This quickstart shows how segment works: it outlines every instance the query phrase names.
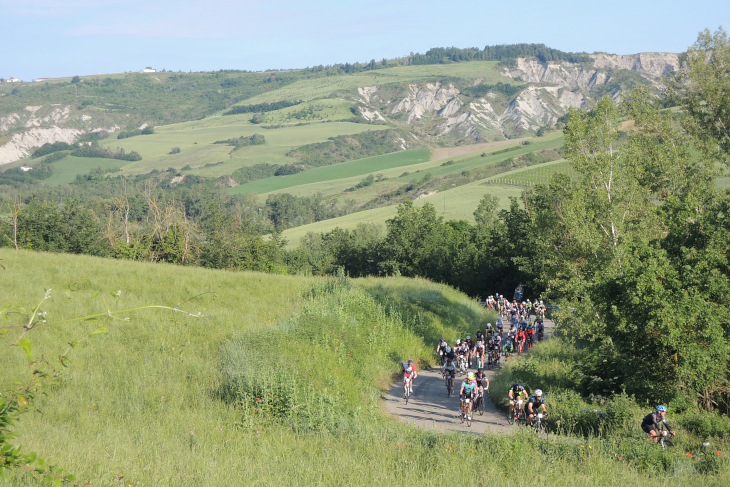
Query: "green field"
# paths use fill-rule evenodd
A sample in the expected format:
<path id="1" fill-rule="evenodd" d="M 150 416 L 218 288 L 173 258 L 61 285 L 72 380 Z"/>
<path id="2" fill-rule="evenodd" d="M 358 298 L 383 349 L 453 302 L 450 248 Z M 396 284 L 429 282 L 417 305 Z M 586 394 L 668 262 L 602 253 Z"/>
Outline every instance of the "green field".
<path id="1" fill-rule="evenodd" d="M 482 180 L 455 188 L 451 190 L 440 192 L 420 198 L 415 201 L 415 206 L 421 206 L 426 203 L 430 203 L 436 208 L 437 214 L 447 220 L 466 220 L 473 224 L 474 218 L 473 214 L 484 194 L 488 193 L 500 198 L 500 209 L 508 209 L 510 204 L 509 197 L 520 197 L 523 188 L 487 184 Z M 337 227 L 352 230 L 362 223 L 374 223 L 382 225 L 385 229 L 385 221 L 395 216 L 397 212 L 397 206 L 389 206 L 358 212 L 344 216 L 289 229 L 283 232 L 282 236 L 287 240 L 287 247 L 292 248 L 297 247 L 301 239 L 309 232 L 319 233 L 328 232 Z"/>
<path id="2" fill-rule="evenodd" d="M 318 123 L 267 130 L 255 125 L 219 125 L 211 127 L 200 126 L 195 122 L 183 124 L 177 124 L 156 129 L 154 134 L 134 137 L 120 140 L 112 136 L 102 141 L 101 145 L 108 147 L 120 147 L 128 151 L 134 150 L 140 153 L 143 159 L 137 162 L 127 163 L 122 170 L 127 174 L 136 174 L 147 173 L 154 169 L 164 170 L 170 167 L 178 169 L 190 165 L 193 169 L 192 174 L 210 177 L 215 177 L 231 173 L 237 168 L 261 163 L 280 164 L 293 163 L 294 159 L 285 156 L 288 151 L 299 146 L 324 141 L 333 136 L 354 134 L 370 130 L 380 130 L 386 127 L 346 122 Z M 231 153 L 232 147 L 213 142 L 243 136 L 249 136 L 255 133 L 263 134 L 267 143 L 257 146 L 249 146 Z M 173 147 L 180 147 L 180 153 L 172 155 L 169 153 Z M 206 168 L 204 164 L 213 164 L 224 160 L 224 164 Z"/>
<path id="3" fill-rule="evenodd" d="M 488 178 L 487 181 L 493 184 L 503 184 L 521 186 L 533 186 L 539 184 L 547 184 L 553 175 L 558 174 L 565 174 L 571 177 L 575 177 L 577 173 L 569 161 L 562 159 L 525 168 L 521 168 Z"/>
<path id="4" fill-rule="evenodd" d="M 69 156 L 53 163 L 52 162 L 53 172 L 51 177 L 43 182 L 49 185 L 59 185 L 68 184 L 75 181 L 77 175 L 82 174 L 86 174 L 99 167 L 106 169 L 119 169 L 130 163 L 127 161 L 103 158 L 90 158 Z"/>
<path id="5" fill-rule="evenodd" d="M 310 169 L 293 175 L 272 177 L 241 185 L 230 189 L 229 193 L 233 194 L 248 193 L 268 193 L 287 189 L 307 184 L 310 191 L 318 192 L 315 187 L 322 183 L 365 175 L 394 168 L 402 168 L 429 161 L 430 149 L 418 149 L 408 151 L 403 151 L 351 161 Z"/>

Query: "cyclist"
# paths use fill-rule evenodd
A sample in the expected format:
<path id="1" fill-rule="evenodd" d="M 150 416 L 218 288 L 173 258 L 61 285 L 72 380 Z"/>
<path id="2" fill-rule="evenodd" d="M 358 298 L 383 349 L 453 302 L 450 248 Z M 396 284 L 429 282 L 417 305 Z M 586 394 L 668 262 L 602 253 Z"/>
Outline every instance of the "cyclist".
<path id="1" fill-rule="evenodd" d="M 454 393 L 453 387 L 454 377 L 455 379 L 456 368 L 453 362 L 453 358 L 447 358 L 446 363 L 443 368 L 443 374 L 445 378 L 450 389 L 450 394 Z"/>
<path id="2" fill-rule="evenodd" d="M 484 371 L 481 367 L 477 372 L 475 376 L 475 379 L 479 388 L 487 391 L 488 393 L 489 387 L 489 380 Z"/>
<path id="3" fill-rule="evenodd" d="M 444 352 L 448 345 L 445 339 L 445 338 L 442 337 L 438 345 L 437 344 L 436 352 L 440 357 L 440 364 L 443 365 L 445 361 Z"/>
<path id="4" fill-rule="evenodd" d="M 498 304 L 498 309 L 500 318 L 506 310 L 505 307 L 505 300 L 503 295 L 499 295 Z"/>
<path id="5" fill-rule="evenodd" d="M 501 317 L 502 316 L 498 317 L 496 321 L 496 326 L 495 324 L 498 333 L 501 335 L 503 331 L 503 321 Z"/>
<path id="6" fill-rule="evenodd" d="M 674 435 L 675 433 L 667 423 L 665 418 L 667 410 L 666 406 L 662 405 L 658 405 L 655 409 L 655 412 L 651 413 L 644 417 L 641 426 L 643 431 L 648 434 L 648 439 L 656 441 L 659 433 L 658 425 L 660 422 L 664 423 L 671 434 Z"/>
<path id="7" fill-rule="evenodd" d="M 524 387 L 524 386 L 518 383 L 514 383 L 510 388 L 508 392 L 509 408 L 509 414 L 512 416 L 515 412 L 515 402 L 522 397 L 527 399 L 527 392 Z"/>
<path id="8" fill-rule="evenodd" d="M 541 389 L 535 389 L 535 395 L 529 398 L 527 405 L 527 409 L 529 420 L 528 425 L 532 424 L 534 417 L 538 410 L 541 406 L 543 414 L 547 414 Z"/>
<path id="9" fill-rule="evenodd" d="M 482 330 L 477 330 L 474 339 L 477 343 L 481 341 L 484 341 L 484 337 L 481 331 Z"/>
<path id="10" fill-rule="evenodd" d="M 546 307 L 544 304 L 543 300 L 540 300 L 538 305 L 536 309 L 536 312 L 543 321 L 544 319 L 544 318 Z"/>
<path id="11" fill-rule="evenodd" d="M 408 394 L 412 394 L 413 381 L 417 376 L 417 372 L 413 363 L 412 359 L 409 359 L 407 363 L 408 364 L 404 364 L 404 398 L 406 398 Z"/>
<path id="12" fill-rule="evenodd" d="M 515 336 L 515 340 L 517 344 L 518 352 L 519 354 L 523 353 L 525 343 L 527 338 L 525 332 L 521 329 L 520 329 Z"/>
<path id="13" fill-rule="evenodd" d="M 532 325 L 528 325 L 526 333 L 527 343 L 529 349 L 532 350 L 533 346 L 534 336 L 534 330 Z"/>
<path id="14" fill-rule="evenodd" d="M 537 321 L 536 319 L 536 329 L 538 341 L 542 340 L 544 336 L 544 329 L 545 329 L 543 321 L 541 320 Z"/>
<path id="15" fill-rule="evenodd" d="M 474 351 L 474 355 L 477 363 L 477 367 L 483 367 L 484 361 L 485 346 L 484 342 L 480 340 L 476 343 Z"/>
<path id="16" fill-rule="evenodd" d="M 510 355 L 510 354 L 514 352 L 514 346 L 512 341 L 509 337 L 505 339 L 504 344 L 502 347 L 502 351 L 504 352 L 505 356 L 505 362 L 507 361 Z"/>
<path id="17" fill-rule="evenodd" d="M 485 334 L 487 337 L 491 337 L 491 336 L 493 333 L 492 324 L 490 323 L 488 323 L 486 327 Z"/>
<path id="18" fill-rule="evenodd" d="M 465 416 L 471 421 L 471 411 L 475 394 L 477 389 L 477 385 L 474 372 L 470 372 L 462 383 L 460 390 L 460 409 Z M 465 407 L 465 401 L 466 397 L 470 399 L 468 406 Z"/>
<path id="19" fill-rule="evenodd" d="M 475 344 L 474 343 L 471 337 L 472 336 L 467 335 L 466 340 L 464 343 L 466 344 L 466 351 L 467 363 L 469 367 L 473 364 L 471 364 L 473 357 L 473 353 Z"/>

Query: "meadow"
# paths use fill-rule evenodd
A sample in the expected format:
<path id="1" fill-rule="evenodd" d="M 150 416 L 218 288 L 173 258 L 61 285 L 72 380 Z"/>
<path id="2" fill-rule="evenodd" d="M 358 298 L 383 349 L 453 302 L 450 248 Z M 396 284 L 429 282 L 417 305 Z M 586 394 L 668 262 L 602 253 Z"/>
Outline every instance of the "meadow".
<path id="1" fill-rule="evenodd" d="M 154 169 L 165 170 L 170 167 L 181 169 L 186 166 L 191 166 L 191 173 L 207 177 L 216 177 L 231 173 L 238 168 L 262 163 L 279 164 L 287 164 L 295 161 L 285 155 L 291 149 L 307 144 L 324 141 L 333 136 L 353 134 L 371 130 L 379 130 L 386 127 L 346 122 L 335 122 L 331 123 L 316 123 L 298 126 L 291 126 L 270 130 L 252 124 L 244 125 L 229 124 L 209 127 L 186 124 L 170 125 L 156 129 L 154 134 L 118 140 L 113 135 L 100 142 L 104 147 L 120 147 L 128 151 L 135 150 L 144 157 L 141 161 L 130 163 L 123 167 L 123 174 L 141 174 L 149 172 Z M 214 142 L 242 136 L 250 136 L 256 133 L 264 135 L 266 141 L 264 145 L 251 146 L 232 152 L 230 146 L 214 143 Z M 179 154 L 168 154 L 174 146 L 180 148 Z M 224 160 L 224 164 L 206 167 L 205 164 L 214 164 Z"/>
<path id="2" fill-rule="evenodd" d="M 16 442 L 92 485 L 139 486 L 302 485 L 370 485 L 391 484 L 436 485 L 453 480 L 453 465 L 469 460 L 473 473 L 460 480 L 463 485 L 514 485 L 514 465 L 521 465 L 548 486 L 625 485 L 724 485 L 729 470 L 725 450 L 708 462 L 693 444 L 694 459 L 680 451 L 663 453 L 632 437 L 619 444 L 596 437 L 563 441 L 540 441 L 525 432 L 513 436 L 445 434 L 419 430 L 388 417 L 380 405 L 380 393 L 391 384 L 401 360 L 413 357 L 422 367 L 433 363 L 433 344 L 442 334 L 452 340 L 495 318 L 464 295 L 448 287 L 419 279 L 394 278 L 351 280 L 341 276 L 327 279 L 230 272 L 0 249 L 4 269 L 0 287 L 2 303 L 35 306 L 49 287 L 52 298 L 41 305 L 48 321 L 152 304 L 176 306 L 197 316 L 160 310 L 129 312 L 95 323 L 71 323 L 55 326 L 37 326 L 28 335 L 33 345 L 32 359 L 56 360 L 72 339 L 80 342 L 69 354 L 70 366 L 39 404 L 42 414 L 26 413 L 18 424 Z M 4 390 L 30 374 L 23 349 L 5 346 L 0 353 L 4 368 L 0 388 Z M 27 472 L 15 471 L 9 480 L 13 486 L 38 485 L 39 479 Z M 108 331 L 82 340 L 102 325 Z"/>
<path id="3" fill-rule="evenodd" d="M 414 204 L 419 207 L 426 203 L 434 205 L 437 215 L 442 217 L 446 220 L 465 220 L 474 224 L 474 211 L 485 194 L 491 194 L 499 198 L 499 209 L 508 209 L 510 204 L 510 197 L 518 198 L 523 190 L 519 187 L 495 185 L 486 185 L 483 180 L 472 183 L 417 199 Z M 371 223 L 380 224 L 385 230 L 385 221 L 397 215 L 397 206 L 386 206 L 379 208 L 361 211 L 340 217 L 292 228 L 282 232 L 282 236 L 287 242 L 287 248 L 295 248 L 306 234 L 310 232 L 319 233 L 328 232 L 338 227 L 344 229 L 353 230 L 361 223 Z"/>

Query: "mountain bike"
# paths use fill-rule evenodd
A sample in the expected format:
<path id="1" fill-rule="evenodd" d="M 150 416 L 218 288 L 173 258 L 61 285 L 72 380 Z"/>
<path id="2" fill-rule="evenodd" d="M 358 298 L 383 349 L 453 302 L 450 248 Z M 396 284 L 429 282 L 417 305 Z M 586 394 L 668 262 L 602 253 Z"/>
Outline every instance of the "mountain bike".
<path id="1" fill-rule="evenodd" d="M 538 437 L 546 439 L 548 438 L 548 431 L 545 425 L 542 420 L 548 416 L 547 413 L 537 413 L 531 425 L 531 427 Z"/>

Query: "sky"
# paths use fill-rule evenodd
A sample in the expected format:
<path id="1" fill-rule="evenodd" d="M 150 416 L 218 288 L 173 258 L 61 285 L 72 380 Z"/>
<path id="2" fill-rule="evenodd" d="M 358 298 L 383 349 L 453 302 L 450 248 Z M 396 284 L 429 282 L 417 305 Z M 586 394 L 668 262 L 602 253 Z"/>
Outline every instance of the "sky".
<path id="1" fill-rule="evenodd" d="M 0 78 L 16 77 L 27 82 L 37 78 L 138 71 L 148 66 L 161 70 L 191 71 L 284 69 L 398 57 L 436 47 L 480 47 L 497 44 L 540 43 L 563 51 L 626 54 L 641 52 L 682 52 L 693 44 L 701 30 L 730 25 L 730 0 L 663 0 L 614 0 L 610 2 L 563 0 L 544 1 L 400 0 L 336 0 L 0 0 Z"/>

